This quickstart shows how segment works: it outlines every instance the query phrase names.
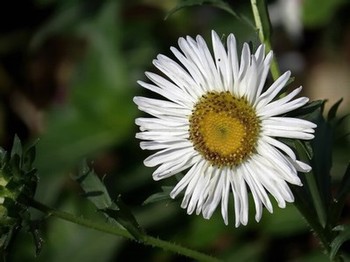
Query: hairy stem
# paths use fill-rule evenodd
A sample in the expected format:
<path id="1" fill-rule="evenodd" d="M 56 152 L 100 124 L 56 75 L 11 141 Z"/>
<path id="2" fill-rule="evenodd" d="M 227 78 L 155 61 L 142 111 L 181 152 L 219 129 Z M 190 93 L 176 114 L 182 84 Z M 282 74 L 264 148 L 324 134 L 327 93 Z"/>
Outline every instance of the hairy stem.
<path id="1" fill-rule="evenodd" d="M 62 211 L 60 211 L 45 205 L 33 199 L 28 200 L 30 206 L 44 213 L 49 216 L 53 216 L 82 226 L 102 232 L 118 236 L 124 237 L 128 239 L 136 241 L 136 239 L 126 230 L 122 228 L 112 224 L 95 222 L 85 218 L 75 216 L 75 215 Z M 216 262 L 221 260 L 210 256 L 188 248 L 181 246 L 177 244 L 165 241 L 148 235 L 144 235 L 141 240 L 141 243 L 150 246 L 162 248 L 164 250 L 172 252 L 188 257 L 197 261 Z"/>

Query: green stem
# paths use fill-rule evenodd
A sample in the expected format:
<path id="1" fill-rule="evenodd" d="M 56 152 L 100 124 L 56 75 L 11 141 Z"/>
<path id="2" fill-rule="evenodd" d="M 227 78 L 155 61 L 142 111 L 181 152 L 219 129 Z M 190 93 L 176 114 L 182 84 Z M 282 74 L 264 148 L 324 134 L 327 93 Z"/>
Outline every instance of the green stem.
<path id="1" fill-rule="evenodd" d="M 311 195 L 320 223 L 323 229 L 326 227 L 326 214 L 325 212 L 323 203 L 315 180 L 314 174 L 312 172 L 307 175 L 306 174 L 306 179 L 308 186 L 310 190 Z"/>
<path id="2" fill-rule="evenodd" d="M 33 199 L 27 199 L 29 205 L 34 208 L 50 216 L 53 216 L 76 224 L 92 229 L 102 232 L 118 236 L 124 237 L 131 240 L 136 240 L 128 231 L 124 229 L 111 224 L 105 223 L 101 224 L 82 217 L 78 217 L 66 212 L 57 210 L 47 206 Z M 197 261 L 214 262 L 221 261 L 218 259 L 210 256 L 188 248 L 153 237 L 148 235 L 144 235 L 141 240 L 143 244 L 150 246 L 162 248 L 164 250 L 170 251 L 188 257 Z"/>
<path id="3" fill-rule="evenodd" d="M 327 254 L 329 255 L 331 250 L 330 245 L 332 238 L 332 233 L 331 229 L 327 224 L 327 216 L 325 210 L 325 206 L 320 194 L 320 191 L 317 184 L 314 172 L 310 172 L 305 174 L 306 185 L 305 186 L 308 190 L 304 194 L 300 194 L 299 200 L 300 204 L 295 203 L 301 213 L 307 221 L 314 231 L 322 243 L 324 247 Z M 301 160 L 306 162 L 310 161 L 310 159 L 306 152 L 306 149 L 300 141 L 295 142 L 296 149 Z M 312 202 L 305 198 L 311 198 Z M 312 212 L 313 207 L 316 213 Z"/>
<path id="4" fill-rule="evenodd" d="M 266 9 L 266 5 L 264 0 L 251 0 L 251 2 L 252 10 L 255 22 L 256 28 L 258 31 L 260 41 L 265 45 L 265 49 L 266 53 L 270 52 L 271 50 L 270 31 L 270 26 L 268 14 Z M 271 63 L 270 69 L 273 79 L 276 80 L 280 76 L 280 72 L 278 64 L 276 60 L 275 56 L 274 56 Z M 262 17 L 266 18 L 265 19 L 265 23 L 263 23 Z"/>

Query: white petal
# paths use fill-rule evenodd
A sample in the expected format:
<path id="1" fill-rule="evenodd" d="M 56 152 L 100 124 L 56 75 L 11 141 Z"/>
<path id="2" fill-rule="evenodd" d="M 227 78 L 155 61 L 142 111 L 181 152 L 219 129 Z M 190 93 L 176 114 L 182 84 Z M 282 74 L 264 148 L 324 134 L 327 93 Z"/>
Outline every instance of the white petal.
<path id="1" fill-rule="evenodd" d="M 254 55 L 256 59 L 257 63 L 257 65 L 261 65 L 263 63 L 265 54 L 265 44 L 264 46 L 263 44 L 259 46 L 256 51 Z"/>
<path id="2" fill-rule="evenodd" d="M 295 154 L 292 149 L 283 143 L 271 137 L 267 136 L 263 136 L 261 139 L 271 145 L 279 149 L 289 156 L 291 159 L 296 160 L 296 158 Z"/>
<path id="3" fill-rule="evenodd" d="M 286 127 L 286 129 L 293 127 L 296 129 L 301 130 L 307 129 L 307 130 L 316 128 L 318 126 L 317 125 L 309 121 L 301 119 L 288 117 L 271 117 L 267 119 L 265 119 L 262 121 L 262 125 L 268 124 L 273 125 L 275 125 L 277 128 Z"/>
<path id="4" fill-rule="evenodd" d="M 279 92 L 285 87 L 285 85 L 290 77 L 291 74 L 289 70 L 282 75 L 265 91 L 257 100 L 256 108 L 259 113 L 259 110 L 265 106 L 276 97 Z"/>
<path id="5" fill-rule="evenodd" d="M 273 169 L 267 168 L 258 161 L 256 161 L 256 168 L 262 171 L 256 173 L 256 178 L 269 192 L 276 200 L 280 208 L 285 208 L 286 205 L 285 200 L 289 201 L 287 202 L 291 202 L 294 200 L 292 195 L 285 181 L 278 176 L 276 174 Z"/>
<path id="6" fill-rule="evenodd" d="M 180 157 L 178 158 L 173 161 L 164 163 L 157 168 L 153 173 L 153 179 L 156 181 L 172 176 L 181 172 L 185 170 L 193 165 L 195 161 L 199 159 L 198 153 L 196 152 L 190 151 L 185 153 Z"/>
<path id="7" fill-rule="evenodd" d="M 312 134 L 316 125 L 311 122 L 304 120 L 295 118 L 281 117 L 270 117 L 262 120 L 262 127 L 263 133 L 269 136 L 288 137 L 292 138 L 307 139 L 311 139 L 314 137 Z"/>
<path id="8" fill-rule="evenodd" d="M 144 160 L 144 164 L 149 167 L 153 167 L 170 161 L 174 161 L 179 158 L 180 158 L 189 153 L 191 153 L 190 154 L 194 152 L 194 149 L 190 146 L 186 146 L 188 147 L 170 148 L 159 151 L 152 155 L 148 157 Z"/>
<path id="9" fill-rule="evenodd" d="M 233 92 L 235 96 L 242 97 L 245 95 L 246 91 L 246 84 L 241 84 L 244 79 L 245 76 L 249 65 L 250 65 L 250 51 L 249 47 L 247 43 L 244 43 L 241 56 L 241 60 L 239 69 L 238 78 L 239 79 L 235 79 Z"/>
<path id="10" fill-rule="evenodd" d="M 233 34 L 230 34 L 227 39 L 228 54 L 229 62 L 230 67 L 232 71 L 232 74 L 234 82 L 238 81 L 239 71 L 239 66 L 238 57 L 237 53 L 236 40 Z"/>
<path id="11" fill-rule="evenodd" d="M 204 92 L 207 90 L 206 86 L 206 82 L 196 63 L 193 61 L 192 61 L 186 57 L 177 49 L 173 47 L 170 48 L 170 49 L 177 58 L 186 68 L 196 82 L 198 86 L 199 87 L 200 87 L 202 92 Z"/>
<path id="12" fill-rule="evenodd" d="M 140 144 L 141 149 L 146 150 L 157 150 L 169 148 L 180 147 L 190 147 L 192 143 L 187 140 L 180 140 L 171 139 L 173 140 L 163 142 L 159 141 L 141 141 Z"/>
<path id="13" fill-rule="evenodd" d="M 204 161 L 200 161 L 196 163 L 195 163 L 182 179 L 180 180 L 171 192 L 170 195 L 170 197 L 174 199 L 180 192 L 184 190 L 184 188 L 188 186 L 189 183 L 194 177 L 197 173 L 201 173 L 201 170 L 204 164 Z"/>
<path id="14" fill-rule="evenodd" d="M 212 32 L 213 50 L 214 52 L 216 67 L 218 69 L 223 85 L 225 91 L 229 91 L 232 84 L 232 74 L 230 70 L 231 69 L 229 65 L 228 56 L 222 43 L 219 37 L 214 30 Z"/>
<path id="15" fill-rule="evenodd" d="M 215 171 L 211 182 L 209 186 L 209 195 L 204 204 L 202 213 L 204 218 L 208 219 L 210 218 L 217 207 L 221 199 L 223 190 L 225 185 L 225 176 L 226 175 L 222 174 L 221 168 L 215 168 Z"/>
<path id="16" fill-rule="evenodd" d="M 292 165 L 296 168 L 297 171 L 307 173 L 311 171 L 312 169 L 309 165 L 303 162 L 297 160 L 295 161 L 291 161 Z"/>
<path id="17" fill-rule="evenodd" d="M 157 86 L 149 84 L 146 83 L 142 81 L 138 81 L 138 84 L 149 90 L 159 94 L 168 99 L 177 103 L 185 104 L 186 105 L 190 107 L 197 101 L 193 96 L 184 91 L 176 85 L 164 78 L 156 74 L 150 72 L 146 72 L 145 74 L 151 81 L 157 85 Z"/>
<path id="18" fill-rule="evenodd" d="M 178 42 L 180 49 L 182 50 L 189 62 L 191 62 L 200 72 L 201 77 L 203 82 L 201 83 L 203 84 L 202 89 L 206 90 L 210 90 L 211 86 L 214 84 L 214 80 L 207 74 L 206 69 L 201 61 L 199 52 L 197 44 L 192 38 L 188 37 L 187 38 L 187 42 L 184 38 L 180 38 Z"/>
<path id="19" fill-rule="evenodd" d="M 309 100 L 309 99 L 305 97 L 301 97 L 296 99 L 282 105 L 279 105 L 267 107 L 263 109 L 263 112 L 259 112 L 259 116 L 262 116 L 262 118 L 266 118 L 268 117 L 280 115 L 291 111 L 295 109 L 299 108 L 306 104 Z"/>
<path id="20" fill-rule="evenodd" d="M 192 193 L 190 200 L 187 207 L 187 213 L 193 213 L 194 209 L 198 215 L 202 210 L 202 207 L 204 202 L 208 195 L 206 191 L 207 187 L 210 186 L 210 182 L 212 175 L 212 167 L 208 167 L 208 165 L 204 165 L 204 168 L 203 168 L 199 178 Z"/>
<path id="21" fill-rule="evenodd" d="M 200 178 L 200 175 L 202 174 L 196 173 L 193 176 L 193 177 L 189 183 L 186 189 L 183 200 L 182 199 L 181 206 L 182 208 L 187 209 L 188 214 L 192 214 L 192 213 L 194 209 L 188 209 L 187 208 L 191 199 L 193 195 L 193 191 L 195 190 L 196 186 L 197 183 Z"/>
<path id="22" fill-rule="evenodd" d="M 246 72 L 247 69 L 250 64 L 251 53 L 250 52 L 249 46 L 246 42 L 245 44 L 244 42 L 241 57 L 240 67 L 239 74 L 239 78 L 241 81 L 244 76 L 245 76 Z"/>
<path id="23" fill-rule="evenodd" d="M 189 127 L 188 120 L 182 121 L 165 121 L 164 119 L 154 118 L 138 118 L 134 121 L 136 125 L 140 126 L 141 131 L 145 131 L 150 130 L 155 131 L 170 130 L 168 129 L 175 130 L 173 129 L 182 130 L 188 130 Z"/>
<path id="24" fill-rule="evenodd" d="M 229 168 L 224 168 L 224 184 L 222 192 L 221 211 L 222 216 L 226 225 L 228 225 L 228 208 L 229 194 L 230 188 L 229 173 Z"/>
<path id="25" fill-rule="evenodd" d="M 263 62 L 262 68 L 260 73 L 258 79 L 259 86 L 258 86 L 256 94 L 256 98 L 254 102 L 254 106 L 256 106 L 257 102 L 259 101 L 258 99 L 260 96 L 266 81 L 268 73 L 270 69 L 270 65 L 273 58 L 273 53 L 274 52 L 270 51 Z"/>
<path id="26" fill-rule="evenodd" d="M 296 170 L 291 161 L 288 160 L 291 159 L 287 157 L 273 147 L 267 144 L 262 141 L 260 141 L 257 147 L 257 151 L 259 155 L 254 156 L 258 159 L 258 161 L 266 166 L 270 169 L 277 171 L 277 175 L 290 183 L 297 185 L 302 185 L 302 184 L 297 174 Z"/>
<path id="27" fill-rule="evenodd" d="M 248 69 L 244 80 L 246 80 L 240 84 L 244 85 L 244 82 L 246 82 L 245 92 L 245 96 L 250 103 L 253 104 L 256 98 L 256 94 L 258 86 L 257 79 L 258 81 L 257 67 L 257 63 L 255 58 L 256 57 L 252 55 L 251 62 L 251 64 Z"/>
<path id="28" fill-rule="evenodd" d="M 208 74 L 212 80 L 213 81 L 213 85 L 210 89 L 215 89 L 217 91 L 223 91 L 223 84 L 221 80 L 217 71 L 216 66 L 213 60 L 213 58 L 204 39 L 199 35 L 196 38 L 199 49 L 201 61 L 205 67 L 206 69 L 206 74 Z"/>
<path id="29" fill-rule="evenodd" d="M 188 138 L 188 131 L 184 131 L 180 130 L 181 131 L 172 130 L 170 131 L 165 131 L 167 132 L 161 131 L 145 131 L 137 133 L 135 137 L 142 140 L 156 140 L 159 142 L 168 142 L 176 140 L 183 140 Z"/>
<path id="30" fill-rule="evenodd" d="M 245 226 L 248 222 L 248 213 L 249 209 L 248 200 L 248 196 L 247 191 L 246 184 L 243 177 L 244 177 L 241 165 L 240 167 L 237 167 L 235 171 L 231 171 L 231 173 L 229 177 L 231 183 L 231 187 L 233 194 L 235 207 L 234 205 L 235 211 L 235 226 L 238 227 L 241 223 Z"/>
<path id="31" fill-rule="evenodd" d="M 139 109 L 145 112 L 155 116 L 160 115 L 164 115 L 181 116 L 186 117 L 186 116 L 191 114 L 191 109 L 181 106 L 178 104 L 171 102 L 163 100 L 135 96 L 133 100 L 135 104 L 137 104 Z"/>
<path id="32" fill-rule="evenodd" d="M 184 197 L 182 202 L 181 205 L 182 208 L 187 208 L 189 204 L 190 200 L 192 200 L 193 193 L 196 188 L 196 186 L 198 182 L 202 177 L 206 168 L 206 164 L 204 160 L 203 162 L 199 167 L 201 168 L 196 169 L 194 174 L 186 189 Z M 187 209 L 187 213 L 191 214 L 188 212 L 190 211 L 194 212 L 194 209 Z"/>
<path id="33" fill-rule="evenodd" d="M 255 204 L 256 211 L 256 215 L 255 218 L 257 222 L 260 221 L 262 214 L 262 203 L 266 207 L 268 211 L 272 213 L 273 208 L 269 198 L 265 190 L 260 182 L 259 182 L 254 174 L 258 172 L 260 172 L 260 170 L 253 165 L 249 164 L 249 162 L 247 163 L 243 163 L 242 166 L 244 171 L 245 169 L 245 173 L 244 178 L 248 185 L 249 185 L 250 189 L 252 192 Z"/>

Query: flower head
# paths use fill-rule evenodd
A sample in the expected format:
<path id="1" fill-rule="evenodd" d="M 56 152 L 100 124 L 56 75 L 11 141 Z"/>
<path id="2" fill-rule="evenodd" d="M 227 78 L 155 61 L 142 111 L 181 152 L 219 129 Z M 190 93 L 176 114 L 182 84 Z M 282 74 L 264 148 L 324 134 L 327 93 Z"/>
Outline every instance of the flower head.
<path id="1" fill-rule="evenodd" d="M 164 179 L 183 171 L 187 172 L 170 193 L 173 199 L 184 190 L 184 196 L 181 206 L 187 209 L 187 213 L 201 214 L 208 220 L 221 202 L 221 211 L 225 224 L 228 224 L 228 211 L 229 195 L 233 195 L 236 226 L 248 224 L 248 187 L 254 199 L 256 213 L 255 218 L 258 222 L 261 218 L 263 205 L 272 213 L 273 209 L 268 193 L 276 199 L 279 207 L 284 208 L 287 202 L 293 202 L 294 198 L 288 184 L 302 185 L 297 173 L 310 171 L 310 166 L 298 160 L 292 149 L 277 138 L 312 139 L 316 125 L 308 121 L 283 115 L 304 105 L 309 101 L 306 97 L 294 98 L 301 91 L 301 87 L 282 97 L 277 97 L 291 76 L 289 71 L 280 76 L 270 87 L 264 88 L 273 54 L 269 52 L 265 57 L 265 47 L 261 44 L 253 55 L 246 42 L 238 59 L 235 36 L 231 34 L 227 37 L 227 50 L 214 30 L 212 36 L 213 56 L 202 36 L 181 38 L 178 42 L 180 50 L 171 46 L 171 50 L 179 62 L 173 60 L 163 55 L 158 55 L 153 63 L 166 77 L 146 71 L 146 75 L 153 83 L 137 82 L 143 87 L 165 98 L 161 99 L 135 97 L 134 101 L 141 110 L 153 116 L 149 118 L 137 118 L 136 123 L 140 128 L 137 138 L 143 140 L 140 144 L 142 149 L 159 151 L 145 159 L 144 164 L 150 167 L 159 166 L 152 175 L 155 180 Z"/>

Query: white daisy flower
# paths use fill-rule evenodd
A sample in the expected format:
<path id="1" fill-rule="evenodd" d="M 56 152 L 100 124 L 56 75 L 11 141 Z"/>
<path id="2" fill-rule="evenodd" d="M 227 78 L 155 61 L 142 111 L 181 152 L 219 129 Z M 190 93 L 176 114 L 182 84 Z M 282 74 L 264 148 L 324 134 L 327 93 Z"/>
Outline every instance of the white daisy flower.
<path id="1" fill-rule="evenodd" d="M 180 50 L 174 47 L 170 48 L 179 62 L 159 54 L 153 63 L 167 78 L 147 71 L 146 75 L 154 84 L 138 81 L 141 86 L 165 98 L 165 100 L 135 96 L 134 100 L 139 109 L 153 116 L 152 118 L 137 118 L 136 123 L 140 128 L 140 132 L 136 134 L 137 138 L 145 141 L 140 142 L 141 149 L 158 151 L 144 160 L 144 164 L 149 167 L 159 166 L 153 173 L 154 180 L 160 180 L 184 171 L 185 175 L 174 188 L 170 194 L 173 199 L 184 190 L 184 196 L 181 207 L 187 209 L 187 213 L 191 214 L 195 211 L 197 215 L 202 213 L 204 218 L 209 219 L 221 201 L 221 211 L 225 224 L 228 224 L 228 207 L 230 192 L 234 200 L 235 226 L 246 225 L 248 221 L 248 187 L 255 201 L 256 221 L 261 220 L 263 205 L 271 214 L 273 210 L 268 193 L 276 199 L 279 207 L 284 208 L 287 202 L 294 202 L 294 197 L 287 183 L 302 186 L 297 172 L 309 172 L 311 167 L 297 159 L 293 150 L 276 138 L 312 139 L 316 125 L 310 121 L 282 116 L 306 104 L 309 99 L 305 97 L 292 99 L 301 92 L 301 87 L 282 97 L 277 97 L 291 76 L 289 71 L 280 76 L 271 86 L 263 90 L 273 55 L 271 51 L 265 56 L 265 45 L 260 45 L 255 53 L 251 54 L 247 42 L 243 46 L 239 62 L 234 34 L 230 34 L 227 39 L 227 51 L 216 33 L 212 31 L 213 57 L 202 36 L 181 38 L 178 42 Z"/>

